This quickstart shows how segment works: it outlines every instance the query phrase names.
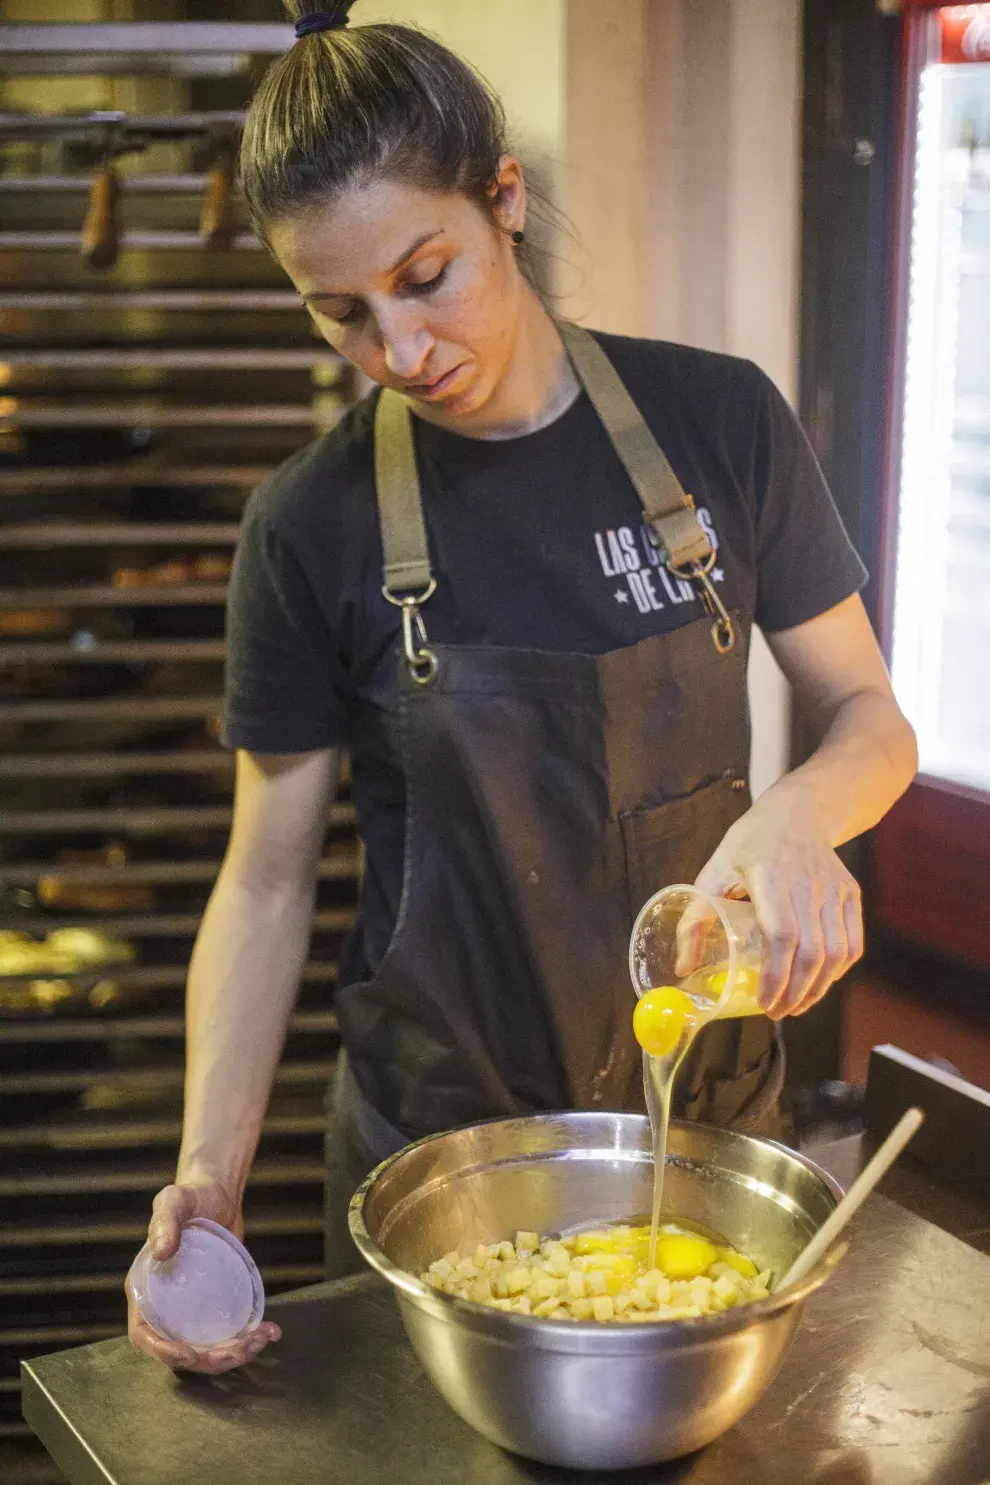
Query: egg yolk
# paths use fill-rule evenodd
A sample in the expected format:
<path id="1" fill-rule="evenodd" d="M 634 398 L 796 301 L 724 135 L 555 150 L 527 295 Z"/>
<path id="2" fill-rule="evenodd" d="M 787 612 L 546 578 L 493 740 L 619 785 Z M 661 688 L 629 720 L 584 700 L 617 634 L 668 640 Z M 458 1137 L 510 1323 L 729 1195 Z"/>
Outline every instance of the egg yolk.
<path id="1" fill-rule="evenodd" d="M 667 1279 L 690 1279 L 706 1272 L 711 1263 L 716 1261 L 717 1249 L 703 1237 L 687 1234 L 673 1234 L 658 1237 L 656 1253 L 656 1265 Z"/>
<path id="2" fill-rule="evenodd" d="M 676 987 L 664 986 L 647 991 L 637 1002 L 633 1015 L 633 1031 L 637 1042 L 649 1055 L 657 1057 L 669 1056 L 677 1048 L 687 1027 L 694 1024 L 693 1006 L 688 996 Z"/>

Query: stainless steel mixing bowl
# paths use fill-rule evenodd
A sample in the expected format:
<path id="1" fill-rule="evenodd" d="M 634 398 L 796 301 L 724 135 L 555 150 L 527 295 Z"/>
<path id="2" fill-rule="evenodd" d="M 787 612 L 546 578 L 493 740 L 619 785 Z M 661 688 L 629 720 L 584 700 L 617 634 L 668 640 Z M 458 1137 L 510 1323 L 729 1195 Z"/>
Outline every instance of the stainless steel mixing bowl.
<path id="1" fill-rule="evenodd" d="M 712 1316 L 634 1326 L 540 1320 L 498 1311 L 438 1293 L 415 1277 L 451 1248 L 514 1237 L 517 1229 L 560 1232 L 648 1214 L 653 1194 L 649 1121 L 640 1115 L 576 1112 L 490 1122 L 418 1141 L 383 1163 L 358 1190 L 350 1206 L 351 1234 L 366 1261 L 393 1284 L 409 1338 L 428 1375 L 452 1407 L 472 1426 L 505 1449 L 548 1463 L 576 1468 L 622 1468 L 657 1463 L 702 1447 L 731 1426 L 760 1398 L 784 1359 L 808 1295 L 825 1281 L 844 1249 L 837 1248 L 803 1283 L 769 1299 Z M 780 1276 L 828 1216 L 841 1193 L 830 1178 L 803 1157 L 773 1142 L 704 1125 L 673 1122 L 667 1151 L 664 1212 L 699 1222 Z"/>

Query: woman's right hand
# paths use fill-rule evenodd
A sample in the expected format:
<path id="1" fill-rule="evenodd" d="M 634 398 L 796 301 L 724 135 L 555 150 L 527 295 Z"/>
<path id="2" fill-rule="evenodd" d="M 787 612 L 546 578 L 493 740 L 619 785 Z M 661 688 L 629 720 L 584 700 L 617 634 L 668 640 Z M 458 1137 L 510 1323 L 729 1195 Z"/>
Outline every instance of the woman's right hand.
<path id="1" fill-rule="evenodd" d="M 200 1351 L 186 1344 L 162 1337 L 143 1319 L 133 1299 L 129 1272 L 124 1286 L 128 1302 L 128 1336 L 134 1349 L 157 1359 L 173 1368 L 214 1375 L 223 1373 L 246 1364 L 260 1353 L 269 1342 L 281 1339 L 281 1329 L 275 1322 L 265 1320 L 250 1334 L 207 1351 Z M 165 1261 L 178 1250 L 183 1225 L 196 1217 L 207 1218 L 225 1227 L 241 1240 L 243 1236 L 243 1223 L 239 1201 L 233 1200 L 217 1182 L 203 1181 L 170 1185 L 158 1193 L 154 1200 L 148 1238 L 154 1258 Z"/>

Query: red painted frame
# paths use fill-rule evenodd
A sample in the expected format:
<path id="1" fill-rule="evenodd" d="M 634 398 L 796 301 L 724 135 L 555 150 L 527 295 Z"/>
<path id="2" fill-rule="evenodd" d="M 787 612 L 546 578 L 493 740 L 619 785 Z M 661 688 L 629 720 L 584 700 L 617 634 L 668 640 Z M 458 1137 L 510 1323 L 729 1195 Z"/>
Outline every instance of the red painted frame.
<path id="1" fill-rule="evenodd" d="M 868 908 L 873 927 L 930 951 L 971 962 L 990 971 L 990 794 L 922 776 L 872 833 Z M 938 47 L 938 19 L 932 12 L 949 7 L 927 0 L 906 0 L 903 20 L 896 193 L 897 212 L 893 262 L 884 469 L 884 489 L 878 581 L 878 611 L 881 640 L 889 663 L 891 650 L 900 474 L 901 421 L 908 291 L 912 184 L 918 82 L 922 65 Z"/>

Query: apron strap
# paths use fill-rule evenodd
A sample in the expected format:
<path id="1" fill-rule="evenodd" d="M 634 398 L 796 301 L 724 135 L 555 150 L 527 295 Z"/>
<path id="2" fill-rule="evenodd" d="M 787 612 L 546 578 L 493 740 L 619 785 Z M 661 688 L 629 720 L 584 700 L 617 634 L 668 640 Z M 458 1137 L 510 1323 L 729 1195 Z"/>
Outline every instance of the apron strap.
<path id="1" fill-rule="evenodd" d="M 384 559 L 383 572 L 385 597 L 430 588 L 432 579 L 413 438 L 411 415 L 403 398 L 393 390 L 383 389 L 378 400 L 375 423 L 375 472 Z"/>
<path id="2" fill-rule="evenodd" d="M 558 322 L 558 327 L 571 361 L 633 484 L 646 515 L 647 523 L 666 564 L 674 568 L 707 561 L 713 555 L 710 540 L 696 513 L 692 498 L 686 494 L 671 466 L 604 350 L 589 332 L 570 322 Z"/>
<path id="3" fill-rule="evenodd" d="M 647 528 L 671 573 L 693 582 L 712 619 L 713 640 L 719 653 L 726 653 L 736 642 L 733 623 L 709 577 L 716 555 L 695 508 L 608 357 L 591 334 L 571 322 L 557 322 L 565 349 L 635 488 L 646 516 Z M 377 403 L 375 426 L 375 472 L 383 551 L 383 595 L 403 610 L 405 653 L 414 677 L 429 683 L 435 673 L 435 661 L 429 650 L 418 608 L 434 591 L 413 438 L 412 414 L 402 396 L 384 388 Z"/>

